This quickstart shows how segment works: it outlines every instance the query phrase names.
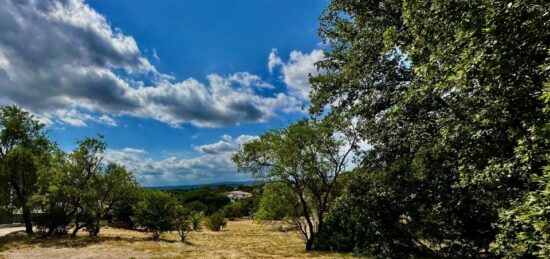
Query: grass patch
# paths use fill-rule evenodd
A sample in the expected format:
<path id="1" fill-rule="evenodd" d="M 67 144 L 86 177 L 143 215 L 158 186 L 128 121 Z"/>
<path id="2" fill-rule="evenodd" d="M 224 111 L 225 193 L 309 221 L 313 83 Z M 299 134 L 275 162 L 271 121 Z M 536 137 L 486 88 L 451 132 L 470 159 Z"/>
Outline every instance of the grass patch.
<path id="1" fill-rule="evenodd" d="M 238 221 L 229 221 L 227 227 L 218 232 L 214 232 L 206 230 L 190 233 L 185 244 L 179 243 L 179 237 L 176 232 L 165 233 L 161 237 L 161 241 L 151 241 L 147 233 L 129 230 L 113 228 L 104 228 L 97 238 L 87 237 L 85 233 L 75 238 L 71 238 L 67 236 L 47 238 L 35 237 L 29 237 L 22 233 L 14 233 L 4 237 L 0 237 L 0 257 L 34 257 L 33 253 L 40 253 L 40 259 L 58 257 L 60 253 L 72 253 L 80 255 L 91 253 L 96 258 L 111 258 L 115 255 L 120 258 L 273 258 L 351 258 L 349 254 L 314 252 L 304 252 L 304 245 L 298 233 L 294 231 L 286 232 L 278 231 L 282 223 L 278 222 L 260 224 L 249 220 L 240 220 Z"/>

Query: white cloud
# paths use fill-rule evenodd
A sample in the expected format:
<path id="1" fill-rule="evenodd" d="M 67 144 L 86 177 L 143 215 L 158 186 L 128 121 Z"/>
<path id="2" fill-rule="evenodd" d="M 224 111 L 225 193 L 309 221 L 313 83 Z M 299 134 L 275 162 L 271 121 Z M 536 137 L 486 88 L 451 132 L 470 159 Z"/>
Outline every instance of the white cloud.
<path id="1" fill-rule="evenodd" d="M 323 51 L 318 49 L 314 49 L 309 53 L 304 53 L 295 50 L 291 51 L 289 59 L 286 63 L 278 56 L 276 49 L 273 49 L 269 55 L 268 66 L 271 73 L 275 67 L 280 67 L 282 72 L 283 80 L 288 88 L 291 96 L 296 96 L 304 100 L 308 100 L 309 98 L 310 87 L 309 80 L 309 75 L 317 75 L 319 72 L 314 65 L 314 63 L 321 60 L 324 56 Z"/>
<path id="2" fill-rule="evenodd" d="M 128 115 L 154 119 L 176 126 L 183 123 L 191 123 L 198 126 L 211 127 L 234 125 L 244 122 L 264 122 L 276 116 L 278 112 L 300 112 L 301 101 L 285 93 L 278 93 L 271 97 L 265 97 L 258 94 L 259 90 L 274 87 L 257 76 L 244 71 L 224 76 L 213 74 L 208 76 L 206 84 L 191 78 L 173 83 L 174 77 L 159 72 L 141 52 L 134 38 L 109 25 L 105 18 L 94 10 L 82 0 L 30 0 L 26 1 L 4 0 L 0 7 L 0 102 L 4 104 L 17 104 L 47 120 L 77 126 L 85 126 L 89 120 L 115 126 L 117 122 L 112 118 L 121 115 Z M 143 74 L 150 82 L 143 82 L 134 78 L 143 78 Z"/>
<path id="3" fill-rule="evenodd" d="M 172 185 L 191 184 L 209 182 L 248 180 L 250 179 L 249 175 L 237 173 L 235 165 L 231 160 L 231 155 L 239 145 L 257 137 L 254 136 L 242 135 L 234 139 L 228 135 L 224 135 L 221 141 L 213 144 L 196 147 L 196 149 L 201 151 L 200 155 L 191 158 L 183 156 L 171 155 L 165 158 L 156 160 L 151 158 L 144 150 L 139 149 L 127 148 L 119 150 L 107 150 L 106 158 L 107 160 L 121 163 L 134 172 L 140 183 L 146 186 L 163 185 Z"/>
<path id="4" fill-rule="evenodd" d="M 194 147 L 194 149 L 204 154 L 218 154 L 228 152 L 236 151 L 239 147 L 239 146 L 244 144 L 252 140 L 257 139 L 257 136 L 242 135 L 235 139 L 228 135 L 224 135 L 221 140 L 215 143 L 211 144 L 203 145 Z"/>
<path id="5" fill-rule="evenodd" d="M 270 53 L 268 59 L 268 68 L 270 73 L 272 73 L 275 67 L 279 66 L 284 64 L 280 57 L 279 57 L 277 53 L 277 49 L 274 48 Z"/>

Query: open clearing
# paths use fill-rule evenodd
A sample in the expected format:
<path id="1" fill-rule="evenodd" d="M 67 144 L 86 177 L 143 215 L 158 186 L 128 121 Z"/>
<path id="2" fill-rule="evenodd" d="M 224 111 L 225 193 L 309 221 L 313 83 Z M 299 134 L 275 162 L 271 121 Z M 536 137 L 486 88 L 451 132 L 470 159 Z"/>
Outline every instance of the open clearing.
<path id="1" fill-rule="evenodd" d="M 71 238 L 67 236 L 50 238 L 28 237 L 22 232 L 13 233 L 0 238 L 0 258 L 84 258 L 351 258 L 349 254 L 310 252 L 304 252 L 304 245 L 298 233 L 294 231 L 288 232 L 279 231 L 281 222 L 259 224 L 250 220 L 241 220 L 237 221 L 229 221 L 226 228 L 218 233 L 206 230 L 190 233 L 185 244 L 179 242 L 179 236 L 174 232 L 164 234 L 161 241 L 150 241 L 147 233 L 129 230 L 112 228 L 102 228 L 99 238 L 88 238 L 84 232 L 76 238 Z"/>

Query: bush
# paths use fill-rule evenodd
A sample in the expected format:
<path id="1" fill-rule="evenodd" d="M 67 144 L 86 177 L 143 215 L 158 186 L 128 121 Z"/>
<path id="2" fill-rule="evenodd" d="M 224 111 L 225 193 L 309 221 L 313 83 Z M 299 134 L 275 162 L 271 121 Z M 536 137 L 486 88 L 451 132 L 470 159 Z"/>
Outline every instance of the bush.
<path id="1" fill-rule="evenodd" d="M 178 208 L 177 200 L 167 193 L 159 191 L 147 191 L 144 196 L 144 200 L 138 202 L 134 208 L 135 215 L 132 220 L 139 226 L 152 233 L 152 240 L 158 240 L 162 232 L 174 230 L 174 220 L 177 216 Z"/>
<path id="2" fill-rule="evenodd" d="M 236 202 L 233 203 L 224 207 L 223 210 L 225 217 L 232 221 L 243 216 L 242 207 L 240 203 Z"/>
<path id="3" fill-rule="evenodd" d="M 191 213 L 191 217 L 190 218 L 192 229 L 195 231 L 200 231 L 202 228 L 202 221 L 203 221 L 205 216 L 203 211 L 198 211 L 200 212 L 195 211 Z"/>
<path id="4" fill-rule="evenodd" d="M 224 213 L 222 211 L 218 211 L 207 217 L 205 221 L 205 226 L 209 229 L 213 231 L 219 231 L 222 227 L 226 226 L 226 221 L 224 217 Z"/>
<path id="5" fill-rule="evenodd" d="M 188 208 L 184 208 L 182 207 L 178 209 L 177 217 L 174 220 L 174 225 L 177 232 L 180 237 L 180 240 L 182 243 L 186 241 L 185 240 L 188 234 L 193 230 L 191 222 L 191 217 L 192 213 Z"/>

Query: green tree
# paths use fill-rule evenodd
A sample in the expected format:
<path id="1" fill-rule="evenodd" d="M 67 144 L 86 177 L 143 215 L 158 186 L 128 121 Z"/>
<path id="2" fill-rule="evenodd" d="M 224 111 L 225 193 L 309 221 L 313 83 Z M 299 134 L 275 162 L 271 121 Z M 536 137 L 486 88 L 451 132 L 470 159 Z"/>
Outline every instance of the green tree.
<path id="1" fill-rule="evenodd" d="M 500 231 L 497 236 L 496 245 L 494 250 L 501 256 L 508 258 L 516 258 L 520 257 L 525 258 L 533 257 L 546 258 L 550 257 L 550 166 L 546 166 L 543 176 L 533 175 L 532 181 L 537 184 L 537 188 L 535 188 L 513 203 L 510 208 L 501 210 L 499 214 L 500 218 L 498 224 Z M 550 141 L 550 121 L 547 120 L 543 127 L 533 129 L 533 134 L 532 139 L 540 139 L 536 142 L 545 141 Z M 542 100 L 545 105 L 543 112 L 550 115 L 550 82 L 547 82 L 543 91 Z M 547 71 L 550 70 L 550 57 L 542 68 Z M 547 161 L 550 161 L 550 154 L 547 154 Z"/>
<path id="2" fill-rule="evenodd" d="M 71 223 L 74 214 L 76 210 L 72 201 L 75 199 L 75 191 L 73 191 L 73 179 L 68 175 L 70 164 L 66 153 L 57 148 L 52 150 L 49 160 L 49 166 L 43 168 L 39 172 L 36 185 L 36 191 L 31 199 L 31 203 L 35 207 L 42 211 L 41 216 L 37 218 L 38 227 L 44 230 L 42 235 L 49 236 L 55 234 L 66 234 Z"/>
<path id="3" fill-rule="evenodd" d="M 94 182 L 98 181 L 99 176 L 101 173 L 106 145 L 102 136 L 92 138 L 86 138 L 77 142 L 78 146 L 69 156 L 69 167 L 66 176 L 70 178 L 71 186 L 67 186 L 67 192 L 70 196 L 69 200 L 72 202 L 73 211 L 69 214 L 74 215 L 74 227 L 71 236 L 76 236 L 79 230 L 90 225 L 94 218 L 94 210 L 90 207 L 96 207 L 93 205 L 99 201 L 97 186 L 94 186 Z"/>
<path id="4" fill-rule="evenodd" d="M 495 250 L 502 256 L 506 258 L 528 258 L 532 257 L 545 258 L 550 257 L 550 168 L 546 167 L 545 174 L 541 177 L 537 177 L 536 180 L 540 185 L 540 189 L 528 193 L 521 199 L 515 202 L 510 209 L 501 211 L 499 226 L 501 230 L 497 237 Z"/>
<path id="5" fill-rule="evenodd" d="M 3 188 L 5 193 L 8 190 L 9 194 L 4 193 L 3 196 L 10 196 L 12 205 L 22 208 L 23 218 L 25 223 L 26 231 L 29 235 L 33 232 L 31 214 L 31 209 L 28 202 L 35 189 L 35 184 L 37 177 L 37 172 L 41 162 L 50 145 L 45 133 L 43 132 L 44 125 L 37 120 L 34 116 L 16 106 L 5 106 L 0 108 L 0 173 L 7 181 L 9 188 Z"/>
<path id="6" fill-rule="evenodd" d="M 110 212 L 115 204 L 120 201 L 125 197 L 131 194 L 138 185 L 131 173 L 127 171 L 125 167 L 111 162 L 107 166 L 104 170 L 102 170 L 96 175 L 94 175 L 90 188 L 89 196 L 83 208 L 90 211 L 91 216 L 88 221 L 86 227 L 91 236 L 97 236 L 100 230 L 100 220 L 105 218 Z"/>
<path id="7" fill-rule="evenodd" d="M 243 217 L 243 209 L 242 204 L 237 202 L 234 202 L 230 204 L 225 206 L 222 210 L 224 214 L 225 217 L 232 221 L 239 218 Z"/>
<path id="8" fill-rule="evenodd" d="M 211 214 L 221 209 L 230 203 L 230 199 L 224 194 L 212 189 L 208 188 L 197 189 L 189 190 L 182 192 L 177 195 L 183 206 L 188 207 L 192 207 L 196 210 L 204 210 L 207 215 Z"/>
<path id="9" fill-rule="evenodd" d="M 202 228 L 202 223 L 205 217 L 205 215 L 203 211 L 192 211 L 190 218 L 192 229 L 195 231 L 200 231 Z"/>
<path id="10" fill-rule="evenodd" d="M 222 227 L 225 227 L 227 223 L 224 217 L 224 215 L 223 211 L 218 211 L 206 217 L 204 224 L 209 230 L 214 231 L 220 231 Z"/>
<path id="11" fill-rule="evenodd" d="M 324 72 L 310 79 L 312 86 L 312 113 L 320 115 L 327 104 L 331 114 L 344 114 L 355 117 L 362 127 L 361 135 L 372 147 L 361 160 L 362 174 L 379 174 L 375 178 L 361 177 L 370 186 L 400 194 L 388 200 L 399 205 L 391 221 L 383 219 L 384 213 L 366 212 L 367 219 L 382 223 L 376 232 L 360 232 L 369 239 L 360 249 L 376 243 L 391 250 L 375 251 L 389 256 L 400 251 L 424 250 L 429 243 L 431 251 L 441 255 L 476 256 L 486 253 L 499 230 L 495 227 L 500 209 L 508 209 L 513 202 L 539 186 L 533 179 L 542 174 L 544 166 L 548 164 L 548 141 L 533 134 L 550 118 L 543 113 L 542 90 L 550 72 L 541 67 L 548 54 L 550 30 L 549 15 L 550 4 L 545 1 L 527 0 L 508 3 L 503 1 L 355 1 L 333 0 L 322 14 L 319 34 L 330 46 L 317 66 Z M 360 197 L 371 199 L 384 199 L 386 194 L 363 189 L 362 193 L 350 192 L 346 204 L 359 210 L 362 205 Z M 396 244 L 376 233 L 392 233 L 396 226 L 408 234 Z M 393 181 L 395 174 L 400 174 L 400 181 Z"/>
<path id="12" fill-rule="evenodd" d="M 174 226 L 180 237 L 180 241 L 183 243 L 190 232 L 193 231 L 192 218 L 192 212 L 190 209 L 183 207 L 179 207 L 177 211 L 176 216 L 174 220 Z"/>
<path id="13" fill-rule="evenodd" d="M 267 183 L 264 187 L 259 203 L 258 210 L 256 213 L 255 218 L 259 220 L 289 220 L 291 224 L 295 225 L 293 220 L 297 219 L 302 215 L 301 208 L 298 197 L 296 195 L 287 185 L 279 182 L 274 182 L 272 183 Z"/>
<path id="14" fill-rule="evenodd" d="M 232 158 L 239 170 L 251 172 L 254 177 L 283 183 L 292 190 L 296 198 L 299 202 L 302 215 L 295 217 L 294 223 L 302 235 L 306 246 L 306 250 L 311 250 L 317 234 L 322 229 L 325 215 L 333 198 L 331 194 L 339 176 L 345 169 L 349 156 L 353 150 L 357 148 L 358 137 L 354 128 L 350 128 L 351 123 L 339 117 L 331 117 L 324 121 L 309 120 L 303 120 L 288 126 L 288 128 L 273 130 L 263 134 L 260 138 L 245 144 L 234 154 Z"/>
<path id="15" fill-rule="evenodd" d="M 179 206 L 176 199 L 169 194 L 161 191 L 154 191 L 144 190 L 144 199 L 136 204 L 134 208 L 135 214 L 133 221 L 139 226 L 152 233 L 152 240 L 159 240 L 161 234 L 166 231 L 174 230 L 174 220 L 177 215 Z"/>

